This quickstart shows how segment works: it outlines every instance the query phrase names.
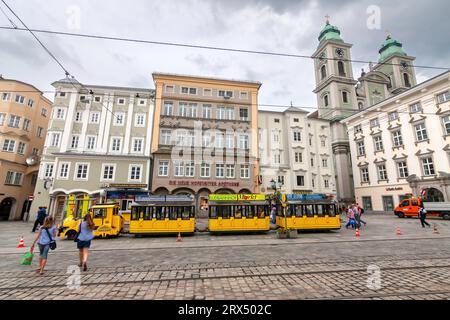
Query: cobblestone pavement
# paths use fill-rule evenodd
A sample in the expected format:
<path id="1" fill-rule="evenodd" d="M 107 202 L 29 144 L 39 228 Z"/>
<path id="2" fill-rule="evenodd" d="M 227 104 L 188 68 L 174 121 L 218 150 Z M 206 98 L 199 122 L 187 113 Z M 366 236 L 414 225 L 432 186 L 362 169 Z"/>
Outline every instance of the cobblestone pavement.
<path id="1" fill-rule="evenodd" d="M 36 257 L 32 267 L 19 265 L 20 257 L 27 249 L 16 249 L 17 241 L 22 233 L 25 237 L 25 244 L 29 246 L 33 236 L 29 232 L 31 225 L 22 223 L 0 223 L 0 299 L 199 299 L 397 299 L 450 299 L 450 223 L 442 220 L 431 221 L 438 226 L 439 234 L 433 234 L 432 230 L 419 228 L 419 221 L 411 219 L 402 220 L 389 216 L 366 216 L 368 226 L 362 230 L 362 238 L 356 239 L 353 231 L 344 229 L 338 232 L 300 234 L 298 239 L 275 240 L 275 234 L 214 236 L 203 234 L 184 238 L 184 242 L 176 243 L 174 237 L 161 237 L 139 238 L 124 237 L 106 240 L 94 240 L 87 272 L 80 272 L 81 287 L 73 290 L 67 287 L 75 284 L 73 275 L 66 268 L 77 264 L 77 254 L 73 241 L 59 241 L 57 250 L 50 252 L 47 273 L 39 277 L 35 272 L 37 261 Z M 380 282 L 373 282 L 373 267 L 380 271 Z M 395 236 L 395 227 L 400 227 L 403 235 Z"/>

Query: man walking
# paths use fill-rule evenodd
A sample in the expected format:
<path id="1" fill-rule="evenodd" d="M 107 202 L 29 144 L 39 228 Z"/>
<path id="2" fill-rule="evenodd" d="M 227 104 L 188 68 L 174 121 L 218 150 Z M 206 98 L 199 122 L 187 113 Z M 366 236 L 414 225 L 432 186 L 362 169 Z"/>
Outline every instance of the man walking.
<path id="1" fill-rule="evenodd" d="M 426 213 L 427 213 L 422 203 L 419 210 L 419 216 L 421 223 L 421 224 L 424 229 L 426 224 L 429 228 L 430 226 L 430 224 L 429 224 L 425 221 L 426 217 Z"/>
<path id="2" fill-rule="evenodd" d="M 33 227 L 32 232 L 34 233 L 36 230 L 38 225 L 43 225 L 44 221 L 46 217 L 46 211 L 45 207 L 39 207 L 39 211 L 38 209 L 36 220 Z"/>
<path id="3" fill-rule="evenodd" d="M 364 224 L 365 227 L 367 224 L 366 222 L 362 220 L 362 217 L 361 219 L 363 212 L 364 214 L 364 209 L 357 203 L 356 202 L 356 206 L 359 212 L 360 218 L 360 222 Z"/>
<path id="4" fill-rule="evenodd" d="M 361 225 L 360 214 L 360 212 L 357 205 L 355 204 L 353 204 L 352 209 L 353 210 L 356 223 L 356 228 L 359 229 L 360 229 Z"/>

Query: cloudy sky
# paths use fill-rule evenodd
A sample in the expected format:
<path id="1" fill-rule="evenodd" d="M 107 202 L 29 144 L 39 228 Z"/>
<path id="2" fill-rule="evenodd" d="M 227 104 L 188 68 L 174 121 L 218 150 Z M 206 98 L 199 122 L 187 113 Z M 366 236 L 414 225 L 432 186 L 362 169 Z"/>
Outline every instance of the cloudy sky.
<path id="1" fill-rule="evenodd" d="M 386 30 L 403 43 L 405 51 L 410 55 L 417 57 L 416 64 L 444 67 L 450 67 L 450 38 L 448 34 L 448 20 L 441 15 L 450 12 L 450 3 L 446 0 L 411 1 L 357 0 L 322 1 L 310 0 L 172 0 L 160 1 L 148 0 L 5 0 L 30 28 L 191 44 L 308 55 L 314 52 L 318 44 L 317 38 L 325 22 L 324 16 L 329 14 L 333 25 L 338 26 L 345 41 L 353 44 L 352 55 L 354 60 L 377 61 L 379 47 L 385 38 Z M 260 104 L 291 104 L 311 108 L 316 107 L 316 99 L 312 91 L 315 86 L 313 60 L 171 47 L 98 40 L 39 34 L 40 38 L 63 64 L 79 81 L 87 84 L 129 86 L 154 88 L 151 75 L 154 71 L 261 81 Z M 28 33 L 20 31 L 0 30 L 0 73 L 6 78 L 12 78 L 28 82 L 43 90 L 52 90 L 51 82 L 64 77 L 64 73 Z M 443 71 L 417 69 L 419 82 L 425 80 Z M 353 64 L 354 74 L 359 77 L 362 68 L 369 68 L 363 64 Z M 0 11 L 0 27 L 11 25 Z M 12 16 L 0 1 L 2 9 Z"/>

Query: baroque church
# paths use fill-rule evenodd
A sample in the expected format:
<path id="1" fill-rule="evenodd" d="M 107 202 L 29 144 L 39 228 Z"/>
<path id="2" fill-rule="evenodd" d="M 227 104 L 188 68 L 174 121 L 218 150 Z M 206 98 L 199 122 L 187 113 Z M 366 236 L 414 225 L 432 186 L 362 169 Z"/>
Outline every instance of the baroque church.
<path id="1" fill-rule="evenodd" d="M 319 46 L 312 56 L 314 60 L 316 85 L 314 92 L 317 96 L 318 109 L 317 117 L 331 121 L 332 145 L 336 177 L 337 196 L 339 201 L 351 203 L 354 199 L 354 187 L 352 174 L 349 138 L 346 126 L 339 121 L 388 98 L 401 93 L 411 88 L 417 84 L 415 71 L 413 63 L 415 58 L 406 54 L 401 43 L 388 35 L 386 39 L 379 50 L 379 58 L 376 64 L 371 63 L 367 72 L 363 68 L 359 78 L 355 79 L 353 72 L 351 50 L 352 44 L 346 42 L 342 39 L 340 30 L 335 26 L 331 25 L 327 18 L 326 24 L 319 36 Z"/>

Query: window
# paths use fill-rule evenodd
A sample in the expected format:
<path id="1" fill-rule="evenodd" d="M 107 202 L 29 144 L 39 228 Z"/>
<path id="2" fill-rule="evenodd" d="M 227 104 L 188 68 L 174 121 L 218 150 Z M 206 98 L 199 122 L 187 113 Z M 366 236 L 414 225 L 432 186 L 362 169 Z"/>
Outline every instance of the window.
<path id="1" fill-rule="evenodd" d="M 379 119 L 377 118 L 370 120 L 370 126 L 373 127 L 379 126 Z"/>
<path id="2" fill-rule="evenodd" d="M 224 134 L 222 133 L 216 133 L 215 142 L 216 149 L 217 148 L 224 148 Z"/>
<path id="3" fill-rule="evenodd" d="M 2 101 L 10 101 L 11 97 L 11 93 L 2 93 Z"/>
<path id="4" fill-rule="evenodd" d="M 377 166 L 378 174 L 378 179 L 381 181 L 389 180 L 388 179 L 386 167 L 386 165 L 382 164 Z"/>
<path id="5" fill-rule="evenodd" d="M 39 149 L 35 148 L 32 148 L 32 153 L 30 154 L 35 155 L 39 155 Z"/>
<path id="6" fill-rule="evenodd" d="M 422 105 L 418 102 L 413 104 L 409 106 L 410 110 L 410 113 L 416 113 L 421 111 L 422 110 L 421 106 Z"/>
<path id="7" fill-rule="evenodd" d="M 84 114 L 80 111 L 77 111 L 75 114 L 74 121 L 78 123 L 82 122 L 82 114 Z"/>
<path id="8" fill-rule="evenodd" d="M 93 124 L 95 124 L 99 123 L 100 117 L 100 113 L 98 112 L 92 112 L 90 116 L 90 120 L 89 122 Z"/>
<path id="9" fill-rule="evenodd" d="M 428 139 L 428 136 L 426 128 L 425 123 L 421 123 L 416 125 L 415 124 L 416 139 L 417 142 L 423 141 Z"/>
<path id="10" fill-rule="evenodd" d="M 206 96 L 212 96 L 212 90 L 210 89 L 204 89 L 203 91 L 203 95 Z"/>
<path id="11" fill-rule="evenodd" d="M 165 129 L 161 130 L 161 137 L 160 144 L 163 145 L 170 145 L 171 143 L 171 130 L 163 130 Z"/>
<path id="12" fill-rule="evenodd" d="M 226 144 L 226 148 L 230 149 L 234 148 L 234 135 L 232 134 L 226 134 L 225 139 Z"/>
<path id="13" fill-rule="evenodd" d="M 202 138 L 202 146 L 205 147 L 211 147 L 211 137 L 210 133 L 204 133 L 203 137 Z"/>
<path id="14" fill-rule="evenodd" d="M 147 101 L 146 99 L 140 99 L 139 101 L 139 105 L 143 105 L 141 106 L 146 105 Z"/>
<path id="15" fill-rule="evenodd" d="M 408 171 L 408 169 L 406 161 L 399 161 L 401 162 L 397 162 L 397 165 L 399 178 L 407 178 L 409 176 Z"/>
<path id="16" fill-rule="evenodd" d="M 285 177 L 283 176 L 279 176 L 277 177 L 277 181 L 280 185 L 284 185 L 285 183 Z"/>
<path id="17" fill-rule="evenodd" d="M 194 118 L 197 116 L 197 104 L 193 104 L 181 103 L 179 105 L 178 115 L 181 117 L 185 117 Z"/>
<path id="18" fill-rule="evenodd" d="M 44 171 L 44 178 L 49 178 L 53 176 L 53 171 L 54 165 L 52 164 L 46 164 L 44 168 L 45 168 Z"/>
<path id="19" fill-rule="evenodd" d="M 19 128 L 20 121 L 21 117 L 13 115 L 10 115 L 8 126 L 14 128 Z"/>
<path id="20" fill-rule="evenodd" d="M 377 136 L 373 138 L 374 140 L 375 150 L 376 152 L 381 151 L 385 150 L 384 149 L 382 138 L 381 136 Z"/>
<path id="21" fill-rule="evenodd" d="M 20 186 L 22 183 L 22 179 L 23 175 L 24 174 L 10 171 L 8 171 L 6 175 L 5 184 L 7 185 L 11 185 Z"/>
<path id="22" fill-rule="evenodd" d="M 232 98 L 233 96 L 233 92 L 231 91 L 220 90 L 218 91 L 218 95 L 219 97 L 223 97 Z"/>
<path id="23" fill-rule="evenodd" d="M 227 108 L 227 119 L 230 120 L 234 120 L 235 118 L 235 112 L 234 108 Z"/>
<path id="24" fill-rule="evenodd" d="M 299 176 L 295 177 L 297 178 L 297 186 L 304 186 L 305 184 L 304 176 Z"/>
<path id="25" fill-rule="evenodd" d="M 243 121 L 248 121 L 249 119 L 248 109 L 246 108 L 240 108 L 239 112 L 240 116 L 240 120 Z"/>
<path id="26" fill-rule="evenodd" d="M 321 80 L 324 80 L 327 76 L 327 72 L 326 67 L 324 64 L 321 68 Z"/>
<path id="27" fill-rule="evenodd" d="M 6 114 L 4 113 L 0 113 L 0 126 L 3 126 L 5 122 L 6 116 Z"/>
<path id="28" fill-rule="evenodd" d="M 133 149 L 133 153 L 142 153 L 143 149 L 144 138 L 133 138 L 132 141 Z"/>
<path id="29" fill-rule="evenodd" d="M 3 145 L 3 151 L 6 152 L 14 152 L 15 146 L 15 141 L 13 140 L 5 139 Z"/>
<path id="30" fill-rule="evenodd" d="M 100 103 L 102 99 L 101 98 L 100 96 L 96 96 L 95 98 L 94 96 L 94 102 Z"/>
<path id="31" fill-rule="evenodd" d="M 225 176 L 225 168 L 224 164 L 216 164 L 216 178 L 224 178 Z"/>
<path id="32" fill-rule="evenodd" d="M 299 131 L 294 131 L 293 133 L 294 137 L 294 141 L 296 142 L 300 142 L 302 141 L 301 132 Z"/>
<path id="33" fill-rule="evenodd" d="M 88 102 L 85 95 L 80 95 L 79 99 L 81 103 L 82 102 Z"/>
<path id="34" fill-rule="evenodd" d="M 201 164 L 201 170 L 200 174 L 202 178 L 209 178 L 211 173 L 210 174 L 211 165 L 209 163 L 205 163 L 205 162 Z"/>
<path id="35" fill-rule="evenodd" d="M 342 61 L 338 61 L 338 68 L 339 76 L 344 77 L 346 76 L 345 72 L 344 63 Z"/>
<path id="36" fill-rule="evenodd" d="M 96 145 L 96 137 L 94 136 L 87 136 L 87 144 L 86 148 L 89 150 L 94 150 Z"/>
<path id="37" fill-rule="evenodd" d="M 78 180 L 88 180 L 88 173 L 89 165 L 87 164 L 77 164 L 76 166 L 75 179 Z"/>
<path id="38" fill-rule="evenodd" d="M 113 124 L 115 126 L 123 126 L 124 124 L 125 114 L 123 113 L 115 113 L 113 116 L 114 119 Z"/>
<path id="39" fill-rule="evenodd" d="M 23 130 L 29 132 L 30 130 L 31 122 L 32 121 L 28 119 L 24 119 L 23 126 Z"/>
<path id="40" fill-rule="evenodd" d="M 361 102 L 359 102 L 358 105 L 358 109 L 361 110 L 364 108 L 364 104 Z"/>
<path id="41" fill-rule="evenodd" d="M 366 152 L 365 151 L 365 145 L 363 141 L 359 141 L 361 142 L 357 142 L 357 152 L 358 156 L 365 156 Z"/>
<path id="42" fill-rule="evenodd" d="M 226 119 L 226 109 L 223 107 L 218 107 L 217 110 L 217 119 L 222 120 Z"/>
<path id="43" fill-rule="evenodd" d="M 51 136 L 51 142 L 50 146 L 53 147 L 59 147 L 60 137 L 60 133 L 52 133 Z"/>
<path id="44" fill-rule="evenodd" d="M 59 97 L 66 97 L 66 92 L 59 92 Z"/>
<path id="45" fill-rule="evenodd" d="M 130 176 L 129 174 L 130 179 L 128 180 L 135 181 L 139 181 L 141 180 L 141 176 L 142 166 L 140 165 L 130 165 Z"/>
<path id="46" fill-rule="evenodd" d="M 70 148 L 74 149 L 78 148 L 79 140 L 79 136 L 77 135 L 73 135 L 75 136 L 72 136 Z"/>
<path id="47" fill-rule="evenodd" d="M 281 162 L 281 158 L 280 154 L 274 154 L 274 164 L 280 164 Z"/>
<path id="48" fill-rule="evenodd" d="M 398 119 L 399 117 L 399 115 L 397 111 L 393 111 L 395 112 L 390 112 L 388 115 L 388 120 L 390 121 L 394 121 Z"/>
<path id="49" fill-rule="evenodd" d="M 329 99 L 328 95 L 325 95 L 323 98 L 325 108 L 326 107 L 330 106 L 329 105 Z"/>
<path id="50" fill-rule="evenodd" d="M 368 183 L 370 182 L 369 175 L 369 171 L 367 167 L 365 168 L 361 168 L 361 181 L 364 183 Z"/>
<path id="51" fill-rule="evenodd" d="M 235 165 L 226 165 L 226 176 L 227 178 L 231 178 L 234 179 L 235 177 Z"/>
<path id="52" fill-rule="evenodd" d="M 103 167 L 101 180 L 106 181 L 110 181 L 114 180 L 114 177 L 115 165 L 109 164 L 104 164 Z"/>
<path id="53" fill-rule="evenodd" d="M 239 138 L 239 148 L 242 149 L 246 150 L 249 149 L 249 136 L 247 135 L 240 135 Z"/>
<path id="54" fill-rule="evenodd" d="M 427 157 L 422 159 L 423 172 L 425 176 L 428 176 L 435 175 L 435 172 L 433 160 L 431 157 Z"/>
<path id="55" fill-rule="evenodd" d="M 43 129 L 42 127 L 38 127 L 36 132 L 36 136 L 40 138 L 41 136 L 42 138 Z"/>
<path id="56" fill-rule="evenodd" d="M 327 159 L 322 159 L 322 167 L 327 168 L 328 167 L 328 163 Z"/>
<path id="57" fill-rule="evenodd" d="M 48 113 L 47 109 L 44 108 L 41 110 L 41 114 L 43 117 L 47 117 L 47 113 Z"/>
<path id="58" fill-rule="evenodd" d="M 120 138 L 112 138 L 111 149 L 112 152 L 120 152 L 121 150 L 121 143 L 122 139 Z"/>
<path id="59" fill-rule="evenodd" d="M 135 117 L 135 127 L 144 127 L 145 125 L 145 114 L 136 114 Z"/>
<path id="60" fill-rule="evenodd" d="M 240 99 L 244 99 L 247 100 L 248 98 L 248 92 L 240 92 Z"/>
<path id="61" fill-rule="evenodd" d="M 165 102 L 164 104 L 163 115 L 168 116 L 172 116 L 173 114 L 173 103 L 171 102 Z"/>
<path id="62" fill-rule="evenodd" d="M 197 93 L 197 88 L 193 88 L 183 87 L 181 89 L 181 93 L 183 94 L 196 95 Z"/>
<path id="63" fill-rule="evenodd" d="M 211 119 L 212 115 L 212 106 L 210 105 L 203 105 L 202 110 L 202 115 L 204 119 Z"/>
<path id="64" fill-rule="evenodd" d="M 295 162 L 298 163 L 302 163 L 303 161 L 302 155 L 304 155 L 300 152 L 295 152 Z"/>
<path id="65" fill-rule="evenodd" d="M 299 123 L 299 119 L 298 118 L 294 118 L 293 121 L 295 123 Z"/>
<path id="66" fill-rule="evenodd" d="M 175 89 L 173 85 L 166 85 L 165 88 L 165 92 L 168 93 L 174 93 L 175 91 Z"/>
<path id="67" fill-rule="evenodd" d="M 29 99 L 27 104 L 28 106 L 28 107 L 32 108 L 34 105 L 34 100 L 30 99 Z"/>
<path id="68" fill-rule="evenodd" d="M 65 109 L 63 108 L 56 108 L 55 110 L 54 108 L 53 118 L 56 119 L 63 120 L 65 116 Z"/>
<path id="69" fill-rule="evenodd" d="M 447 117 L 443 117 L 442 120 L 444 126 L 445 134 L 450 135 L 450 116 L 445 116 Z"/>
<path id="70" fill-rule="evenodd" d="M 125 99 L 121 98 L 120 97 L 117 101 L 118 105 L 125 105 Z"/>
<path id="71" fill-rule="evenodd" d="M 249 165 L 241 165 L 240 172 L 240 178 L 243 179 L 248 179 L 250 176 L 250 169 Z"/>
<path id="72" fill-rule="evenodd" d="M 59 174 L 58 178 L 61 179 L 68 179 L 69 171 L 69 163 L 61 163 L 60 166 Z"/>
<path id="73" fill-rule="evenodd" d="M 169 161 L 160 161 L 159 163 L 158 172 L 158 176 L 168 176 L 169 165 Z"/>
<path id="74" fill-rule="evenodd" d="M 25 100 L 25 97 L 20 95 L 16 95 L 15 100 L 15 102 L 20 104 L 24 104 Z"/>
<path id="75" fill-rule="evenodd" d="M 179 161 L 174 161 L 174 176 L 177 177 L 183 177 L 184 175 L 184 166 L 183 162 Z"/>
<path id="76" fill-rule="evenodd" d="M 185 176 L 188 177 L 194 177 L 195 175 L 195 163 L 193 162 L 189 162 L 185 164 Z"/>
<path id="77" fill-rule="evenodd" d="M 409 76 L 407 73 L 405 73 L 403 74 L 404 82 L 405 86 L 407 87 L 411 87 L 411 84 Z"/>
<path id="78" fill-rule="evenodd" d="M 274 123 L 280 123 L 280 119 L 276 118 L 274 119 Z"/>
<path id="79" fill-rule="evenodd" d="M 342 94 L 342 98 L 344 103 L 348 103 L 348 93 L 345 91 L 343 91 Z"/>
<path id="80" fill-rule="evenodd" d="M 314 167 L 314 158 L 312 158 L 310 159 L 311 167 Z"/>
<path id="81" fill-rule="evenodd" d="M 328 189 L 329 187 L 329 180 L 328 179 L 324 179 L 324 187 Z"/>
<path id="82" fill-rule="evenodd" d="M 321 147 L 326 147 L 326 140 L 321 140 Z"/>
<path id="83" fill-rule="evenodd" d="M 450 91 L 447 91 L 447 92 L 440 94 L 437 96 L 437 99 L 439 103 L 443 103 L 449 101 L 450 101 Z"/>
<path id="84" fill-rule="evenodd" d="M 354 130 L 355 134 L 358 133 L 362 133 L 362 126 L 360 125 L 358 125 L 354 127 Z"/>
<path id="85" fill-rule="evenodd" d="M 403 142 L 402 135 L 400 130 L 398 130 L 393 132 L 392 131 L 393 143 L 395 147 L 398 147 L 403 146 Z"/>

